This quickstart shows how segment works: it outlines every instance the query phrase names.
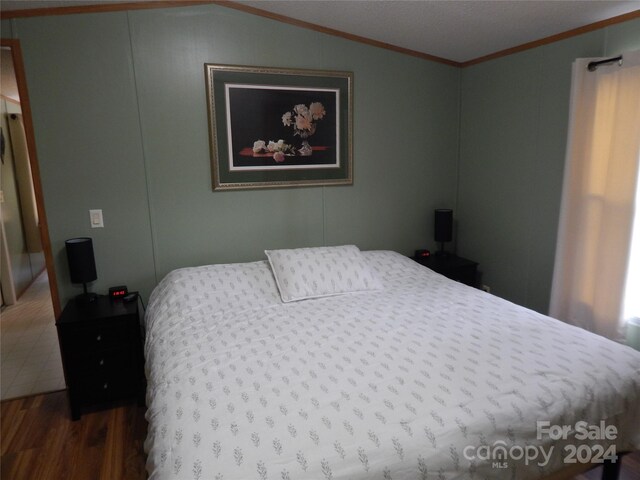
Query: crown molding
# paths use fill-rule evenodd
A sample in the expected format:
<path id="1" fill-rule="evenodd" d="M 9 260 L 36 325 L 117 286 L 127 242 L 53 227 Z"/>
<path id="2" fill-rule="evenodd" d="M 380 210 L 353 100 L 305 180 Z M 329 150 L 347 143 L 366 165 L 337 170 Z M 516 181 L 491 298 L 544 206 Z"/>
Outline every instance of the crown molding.
<path id="1" fill-rule="evenodd" d="M 314 31 L 387 50 L 451 66 L 464 68 L 559 41 L 565 39 L 634 19 L 640 18 L 640 9 L 638 10 L 539 39 L 463 62 L 459 62 L 372 39 L 289 17 L 239 3 L 229 0 L 155 0 L 157 1 L 139 2 L 113 3 L 107 4 L 29 9 L 0 12 L 0 19 L 23 18 L 27 17 L 92 13 L 99 13 L 119 11 L 161 8 L 169 8 L 210 4 L 225 7 Z"/>
<path id="2" fill-rule="evenodd" d="M 576 36 L 612 25 L 625 22 L 633 19 L 640 18 L 640 9 L 635 11 L 600 21 L 560 33 L 503 50 L 461 63 L 460 66 L 463 68 L 531 49 Z"/>

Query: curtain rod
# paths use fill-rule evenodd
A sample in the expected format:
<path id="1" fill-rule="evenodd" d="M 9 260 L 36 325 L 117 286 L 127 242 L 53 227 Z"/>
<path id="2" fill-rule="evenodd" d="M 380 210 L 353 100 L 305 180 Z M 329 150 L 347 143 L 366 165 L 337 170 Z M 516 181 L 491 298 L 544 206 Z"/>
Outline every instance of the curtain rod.
<path id="1" fill-rule="evenodd" d="M 589 62 L 589 63 L 587 67 L 589 71 L 595 71 L 599 65 L 616 62 L 616 61 L 619 62 L 619 65 L 622 65 L 623 56 L 619 54 L 619 56 L 603 60 Z"/>

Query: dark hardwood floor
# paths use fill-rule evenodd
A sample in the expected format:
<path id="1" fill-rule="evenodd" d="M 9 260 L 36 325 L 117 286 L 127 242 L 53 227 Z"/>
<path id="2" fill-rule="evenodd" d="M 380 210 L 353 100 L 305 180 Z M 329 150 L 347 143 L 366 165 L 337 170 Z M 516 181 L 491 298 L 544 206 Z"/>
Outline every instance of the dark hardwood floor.
<path id="1" fill-rule="evenodd" d="M 144 417 L 145 409 L 133 403 L 121 405 L 111 409 L 86 413 L 76 422 L 71 421 L 66 391 L 3 401 L 0 405 L 0 478 L 16 480 L 141 480 L 146 478 L 145 457 L 142 444 L 146 436 L 147 423 Z"/>
<path id="2" fill-rule="evenodd" d="M 618 480 L 640 480 L 640 451 L 637 451 L 623 456 L 623 459 L 620 474 Z M 574 480 L 600 480 L 602 475 L 602 467 L 598 467 L 574 478 Z"/>
<path id="3" fill-rule="evenodd" d="M 134 404 L 125 404 L 109 409 L 83 414 L 79 421 L 71 422 L 66 391 L 3 401 L 0 405 L 0 478 L 4 480 L 141 480 L 146 478 L 143 444 L 146 435 L 147 425 L 144 415 L 145 409 Z M 640 480 L 640 451 L 624 457 L 620 480 Z M 573 480 L 600 480 L 601 467 L 578 476 Z"/>

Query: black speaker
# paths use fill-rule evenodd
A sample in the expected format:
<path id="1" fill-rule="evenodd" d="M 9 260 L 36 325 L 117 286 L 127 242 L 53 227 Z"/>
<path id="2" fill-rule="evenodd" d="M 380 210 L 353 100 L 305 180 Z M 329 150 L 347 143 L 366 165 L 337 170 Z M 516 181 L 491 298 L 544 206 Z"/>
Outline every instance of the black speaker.
<path id="1" fill-rule="evenodd" d="M 84 293 L 75 298 L 79 301 L 84 301 L 89 302 L 94 301 L 97 295 L 93 293 L 88 293 L 86 284 L 97 279 L 92 239 L 87 237 L 66 239 L 65 244 L 71 281 L 73 283 L 83 283 Z"/>
<path id="2" fill-rule="evenodd" d="M 453 213 L 451 209 L 435 209 L 434 238 L 436 242 L 448 242 L 452 240 Z"/>
<path id="3" fill-rule="evenodd" d="M 444 242 L 448 242 L 452 240 L 453 214 L 452 209 L 435 209 L 434 232 L 434 239 L 441 244 L 440 250 L 440 254 L 444 253 Z"/>

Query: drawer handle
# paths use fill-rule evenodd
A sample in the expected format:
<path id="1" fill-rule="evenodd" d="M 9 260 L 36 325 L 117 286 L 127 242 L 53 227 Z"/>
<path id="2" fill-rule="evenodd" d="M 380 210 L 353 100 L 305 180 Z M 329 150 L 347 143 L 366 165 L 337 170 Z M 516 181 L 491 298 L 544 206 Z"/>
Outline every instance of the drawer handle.
<path id="1" fill-rule="evenodd" d="M 104 364 L 104 359 L 100 359 L 99 364 L 101 366 L 105 365 Z"/>
<path id="2" fill-rule="evenodd" d="M 96 341 L 100 342 L 102 338 L 101 335 L 99 335 L 96 337 Z"/>
<path id="3" fill-rule="evenodd" d="M 103 388 L 105 390 L 109 389 L 108 388 L 108 383 L 104 383 Z"/>

